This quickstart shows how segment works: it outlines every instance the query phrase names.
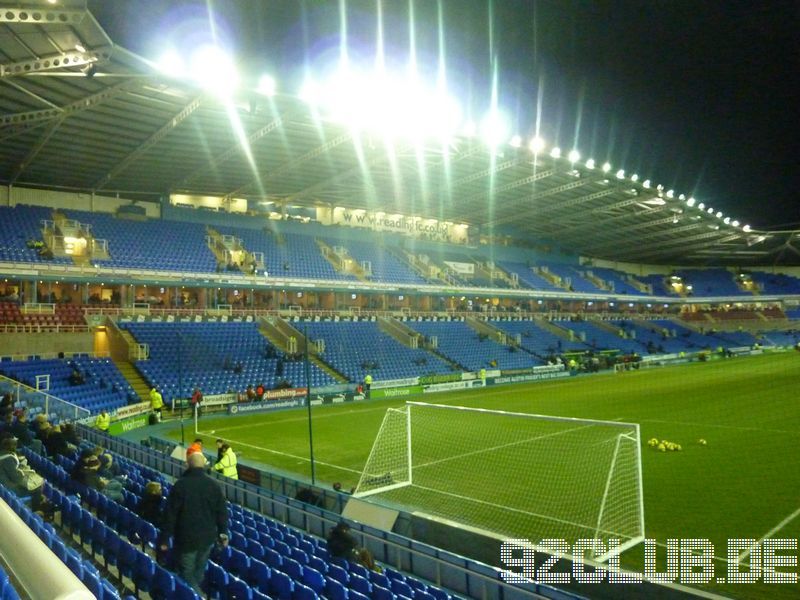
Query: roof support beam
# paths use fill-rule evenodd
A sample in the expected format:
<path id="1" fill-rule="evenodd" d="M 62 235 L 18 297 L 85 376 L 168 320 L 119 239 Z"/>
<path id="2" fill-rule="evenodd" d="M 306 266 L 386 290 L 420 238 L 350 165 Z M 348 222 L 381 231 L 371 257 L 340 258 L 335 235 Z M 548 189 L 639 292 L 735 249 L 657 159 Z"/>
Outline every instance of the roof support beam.
<path id="1" fill-rule="evenodd" d="M 237 142 L 221 153 L 211 158 L 211 160 L 187 175 L 177 184 L 170 186 L 170 190 L 181 190 L 192 180 L 208 172 L 209 166 L 219 166 L 237 155 L 242 151 L 242 145 Z M 278 117 L 266 125 L 253 132 L 247 139 L 248 144 L 251 145 L 263 138 L 273 131 L 283 126 L 284 121 L 284 117 Z"/>
<path id="2" fill-rule="evenodd" d="M 0 23 L 24 23 L 44 25 L 76 25 L 81 23 L 87 14 L 86 9 L 62 8 L 56 6 L 48 7 L 39 7 L 23 6 L 21 5 L 16 7 L 12 6 L 4 7 L 0 13 Z"/>
<path id="3" fill-rule="evenodd" d="M 262 179 L 256 178 L 228 193 L 225 197 L 236 197 L 255 185 L 261 185 L 265 181 L 269 180 L 294 169 L 299 165 L 315 158 L 342 144 L 352 140 L 352 133 L 345 133 L 317 147 L 295 159 L 287 161 L 268 174 Z"/>
<path id="4" fill-rule="evenodd" d="M 15 168 L 8 184 L 14 184 L 17 180 L 45 146 L 67 117 L 67 115 L 63 114 L 59 118 L 51 123 L 47 129 L 26 155 Z"/>
<path id="5" fill-rule="evenodd" d="M 625 212 L 604 218 L 600 221 L 594 216 L 601 213 L 614 213 L 615 210 L 639 203 L 643 201 L 641 198 L 629 199 L 616 202 L 610 205 L 598 207 L 583 212 L 588 218 L 576 224 L 567 226 L 559 230 L 559 235 L 570 234 L 588 229 L 597 228 L 600 222 L 604 228 L 607 224 L 634 218 L 640 217 L 644 214 L 648 215 L 665 211 L 667 206 L 660 206 L 650 210 L 645 213 L 639 212 Z"/>
<path id="6" fill-rule="evenodd" d="M 641 222 L 608 231 L 609 235 L 605 236 L 599 243 L 592 243 L 582 248 L 586 250 L 600 249 L 612 246 L 618 247 L 626 241 L 625 236 L 633 232 L 652 227 L 659 227 L 674 222 L 674 216 L 672 215 L 663 218 Z M 651 233 L 638 236 L 630 241 L 641 247 L 642 243 L 650 239 L 666 235 L 670 235 L 694 229 L 700 226 L 700 223 L 690 223 L 671 229 L 660 229 Z"/>
<path id="7" fill-rule="evenodd" d="M 94 94 L 79 99 L 63 106 L 54 106 L 50 109 L 0 115 L 0 126 L 19 125 L 28 125 L 56 119 L 89 109 L 128 91 L 132 87 L 142 85 L 147 81 L 139 79 L 130 79 L 114 85 Z"/>
<path id="8" fill-rule="evenodd" d="M 618 191 L 616 188 L 609 188 L 604 190 L 600 190 L 594 193 L 574 198 L 557 205 L 545 207 L 537 206 L 532 206 L 526 210 L 519 211 L 506 217 L 499 218 L 494 220 L 494 225 L 497 225 L 519 220 L 521 218 L 533 216 L 540 217 L 555 210 L 563 210 L 596 199 L 610 195 Z M 531 195 L 519 202 L 512 203 L 515 205 L 521 202 L 535 202 L 541 199 L 590 184 L 597 180 L 591 179 L 585 179 L 581 178 L 571 182 Z"/>
<path id="9" fill-rule="evenodd" d="M 341 172 L 331 177 L 329 177 L 289 195 L 285 199 L 286 202 L 291 202 L 311 195 L 317 192 L 329 187 L 333 184 L 342 182 L 347 180 L 362 173 L 365 169 L 369 169 L 387 161 L 390 159 L 389 153 L 377 153 L 373 158 L 365 162 L 364 168 L 360 165 Z M 397 156 L 401 154 L 410 146 L 403 146 L 396 152 Z"/>
<path id="10" fill-rule="evenodd" d="M 201 104 L 202 94 L 193 100 L 188 104 L 157 131 L 141 144 L 114 167 L 111 171 L 94 183 L 92 187 L 93 191 L 101 189 L 111 180 L 124 170 L 150 148 L 159 142 L 194 112 L 198 109 Z"/>
<path id="11" fill-rule="evenodd" d="M 646 259 L 650 257 L 657 257 L 660 255 L 668 255 L 672 248 L 680 246 L 684 248 L 688 246 L 690 242 L 707 239 L 720 236 L 721 232 L 717 230 L 709 231 L 684 238 L 665 242 L 658 245 L 654 246 L 649 250 L 645 250 L 640 246 L 636 251 L 632 252 L 623 253 L 627 258 Z"/>
<path id="12" fill-rule="evenodd" d="M 110 59 L 113 47 L 107 46 L 90 51 L 83 52 L 77 51 L 72 51 L 47 55 L 35 59 L 6 63 L 0 63 L 0 78 L 23 76 L 28 74 L 74 67 L 78 67 L 86 65 L 105 62 Z"/>

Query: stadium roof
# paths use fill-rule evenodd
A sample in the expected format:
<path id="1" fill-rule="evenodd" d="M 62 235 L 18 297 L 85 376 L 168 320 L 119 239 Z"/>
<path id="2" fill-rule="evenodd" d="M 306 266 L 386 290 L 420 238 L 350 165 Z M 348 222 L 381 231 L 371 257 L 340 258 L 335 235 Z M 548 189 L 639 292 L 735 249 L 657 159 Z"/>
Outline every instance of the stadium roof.
<path id="1" fill-rule="evenodd" d="M 114 44 L 80 0 L 60 0 L 55 6 L 47 2 L 0 2 L 0 180 L 4 185 L 42 187 L 152 200 L 176 193 L 258 199 L 303 206 L 338 206 L 433 218 L 476 226 L 483 234 L 500 233 L 552 243 L 581 255 L 617 261 L 669 264 L 800 265 L 800 231 L 756 231 L 696 200 L 636 177 L 619 164 L 606 169 L 562 150 L 559 158 L 550 146 L 534 152 L 527 140 L 509 140 L 492 147 L 476 136 L 457 135 L 445 143 L 396 140 L 389 145 L 382 136 L 352 129 L 327 117 L 299 97 L 283 94 L 266 97 L 251 89 L 226 99 L 187 80 L 167 77 L 148 61 Z"/>

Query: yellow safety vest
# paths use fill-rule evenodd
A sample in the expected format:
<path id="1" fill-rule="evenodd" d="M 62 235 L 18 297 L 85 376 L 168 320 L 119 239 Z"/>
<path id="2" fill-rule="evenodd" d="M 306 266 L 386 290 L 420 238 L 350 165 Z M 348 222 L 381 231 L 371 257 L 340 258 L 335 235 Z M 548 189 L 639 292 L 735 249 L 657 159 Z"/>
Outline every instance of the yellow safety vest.
<path id="1" fill-rule="evenodd" d="M 151 390 L 150 395 L 151 406 L 153 410 L 161 409 L 164 405 L 162 395 L 158 392 L 154 390 Z"/>
<path id="2" fill-rule="evenodd" d="M 101 414 L 96 417 L 95 425 L 98 429 L 102 431 L 106 431 L 109 429 L 111 418 L 109 414 L 106 414 L 105 417 Z"/>
<path id="3" fill-rule="evenodd" d="M 233 479 L 238 479 L 237 462 L 236 456 L 232 449 L 228 449 L 220 460 L 214 466 L 215 470 L 220 471 L 223 476 Z"/>
<path id="4" fill-rule="evenodd" d="M 369 374 L 367 374 L 364 380 L 365 384 L 370 385 L 372 384 L 373 380 L 372 376 Z"/>

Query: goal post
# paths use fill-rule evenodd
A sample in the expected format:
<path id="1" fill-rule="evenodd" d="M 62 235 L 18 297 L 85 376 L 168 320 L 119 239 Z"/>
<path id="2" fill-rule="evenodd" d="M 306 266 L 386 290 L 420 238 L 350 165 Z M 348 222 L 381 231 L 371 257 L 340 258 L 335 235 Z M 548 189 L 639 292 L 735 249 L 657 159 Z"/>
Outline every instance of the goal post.
<path id="1" fill-rule="evenodd" d="M 410 425 L 411 413 L 407 406 L 399 409 L 391 408 L 387 410 L 353 497 L 361 498 L 412 485 L 412 463 L 411 427 Z"/>
<path id="2" fill-rule="evenodd" d="M 364 497 L 500 539 L 527 539 L 535 544 L 544 539 L 566 539 L 570 544 L 579 539 L 600 539 L 605 550 L 594 558 L 602 561 L 644 540 L 644 519 L 641 462 L 641 443 L 638 424 L 531 414 L 408 401 L 402 408 L 388 408 L 353 496 Z"/>

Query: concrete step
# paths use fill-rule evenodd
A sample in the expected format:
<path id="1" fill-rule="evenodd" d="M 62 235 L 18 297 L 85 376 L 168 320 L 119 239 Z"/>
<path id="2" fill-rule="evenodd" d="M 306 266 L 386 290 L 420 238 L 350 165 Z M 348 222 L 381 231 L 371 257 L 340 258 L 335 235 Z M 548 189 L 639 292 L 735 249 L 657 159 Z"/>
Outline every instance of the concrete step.
<path id="1" fill-rule="evenodd" d="M 150 387 L 135 367 L 130 362 L 114 359 L 112 359 L 114 363 L 125 378 L 133 388 L 140 401 L 147 401 L 149 398 Z"/>

